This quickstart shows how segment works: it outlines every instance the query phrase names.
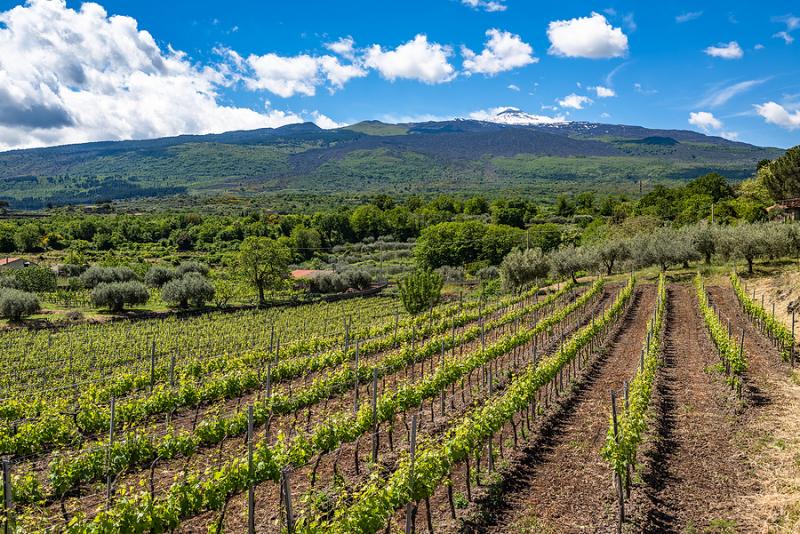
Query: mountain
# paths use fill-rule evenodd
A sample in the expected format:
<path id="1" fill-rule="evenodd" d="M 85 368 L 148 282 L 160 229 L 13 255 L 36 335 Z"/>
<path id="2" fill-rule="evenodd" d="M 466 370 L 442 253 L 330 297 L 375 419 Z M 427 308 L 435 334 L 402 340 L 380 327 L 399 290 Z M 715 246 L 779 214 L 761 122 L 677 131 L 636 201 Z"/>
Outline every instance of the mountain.
<path id="1" fill-rule="evenodd" d="M 324 130 L 311 123 L 207 135 L 186 135 L 159 139 L 89 143 L 0 153 L 0 198 L 15 207 L 36 208 L 48 204 L 88 203 L 113 199 L 211 193 L 223 191 L 245 194 L 261 192 L 314 193 L 352 192 L 365 193 L 483 192 L 490 194 L 511 191 L 542 195 L 577 190 L 634 191 L 640 181 L 671 183 L 715 171 L 737 180 L 751 175 L 758 161 L 778 157 L 783 150 L 756 146 L 684 130 L 659 130 L 634 126 L 562 121 L 529 114 L 514 108 L 505 108 L 484 120 L 460 119 L 445 121 L 396 124 L 368 121 L 333 130 Z"/>

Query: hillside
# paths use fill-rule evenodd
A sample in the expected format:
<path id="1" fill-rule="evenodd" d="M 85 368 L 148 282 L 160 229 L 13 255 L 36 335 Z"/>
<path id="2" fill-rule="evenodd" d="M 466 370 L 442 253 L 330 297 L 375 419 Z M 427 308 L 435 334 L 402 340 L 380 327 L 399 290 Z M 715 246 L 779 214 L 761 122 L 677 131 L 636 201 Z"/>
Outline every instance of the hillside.
<path id="1" fill-rule="evenodd" d="M 588 189 L 624 190 L 645 179 L 650 182 L 684 180 L 715 170 L 735 180 L 750 175 L 760 159 L 779 157 L 783 150 L 759 147 L 683 130 L 657 130 L 634 126 L 574 122 L 540 123 L 537 118 L 512 109 L 495 122 L 460 120 L 393 125 L 371 120 L 335 130 L 323 130 L 311 123 L 266 129 L 132 141 L 100 142 L 0 153 L 0 197 L 15 207 L 37 208 L 48 203 L 60 204 L 226 190 L 242 193 L 296 191 L 321 193 L 349 191 L 368 192 L 498 191 L 511 190 L 534 192 Z"/>

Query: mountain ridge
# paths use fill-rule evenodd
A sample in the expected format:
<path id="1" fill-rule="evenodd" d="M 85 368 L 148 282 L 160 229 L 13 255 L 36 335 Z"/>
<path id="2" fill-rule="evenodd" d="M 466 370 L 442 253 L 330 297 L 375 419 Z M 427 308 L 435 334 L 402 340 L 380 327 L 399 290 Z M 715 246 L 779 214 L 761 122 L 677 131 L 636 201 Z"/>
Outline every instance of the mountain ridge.
<path id="1" fill-rule="evenodd" d="M 247 194 L 263 191 L 352 192 L 474 191 L 511 189 L 525 191 L 557 183 L 559 188 L 590 187 L 593 182 L 609 187 L 644 179 L 656 181 L 685 180 L 706 172 L 719 171 L 736 180 L 750 175 L 760 159 L 772 159 L 784 152 L 778 148 L 756 146 L 687 130 L 652 129 L 639 126 L 569 121 L 545 122 L 520 110 L 506 108 L 497 115 L 500 121 L 468 119 L 391 124 L 378 121 L 365 121 L 335 129 L 323 129 L 312 123 L 297 123 L 280 127 L 124 141 L 105 141 L 0 152 L 0 198 L 20 207 L 92 202 L 123 198 L 234 190 Z"/>

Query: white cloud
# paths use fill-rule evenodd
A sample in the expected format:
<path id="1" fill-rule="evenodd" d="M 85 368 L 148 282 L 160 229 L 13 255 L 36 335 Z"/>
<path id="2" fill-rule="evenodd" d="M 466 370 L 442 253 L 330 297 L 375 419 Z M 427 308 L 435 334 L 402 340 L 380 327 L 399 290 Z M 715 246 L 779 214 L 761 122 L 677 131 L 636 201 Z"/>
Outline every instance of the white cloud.
<path id="1" fill-rule="evenodd" d="M 510 90 L 516 91 L 518 92 L 520 91 L 520 87 L 514 84 L 510 84 L 506 87 Z"/>
<path id="2" fill-rule="evenodd" d="M 600 117 L 606 119 L 611 117 L 610 113 L 604 112 L 602 113 L 601 113 Z"/>
<path id="3" fill-rule="evenodd" d="M 738 140 L 739 135 L 738 132 L 728 131 L 722 131 L 724 132 L 720 132 L 720 136 L 724 138 L 729 140 L 734 141 Z"/>
<path id="4" fill-rule="evenodd" d="M 373 45 L 366 52 L 364 61 L 366 66 L 378 70 L 383 77 L 391 81 L 398 79 L 414 79 L 430 84 L 436 84 L 450 81 L 457 75 L 454 68 L 447 60 L 452 54 L 450 47 L 435 43 L 429 43 L 426 35 L 420 33 L 412 40 L 399 46 L 393 50 L 385 50 L 379 45 Z"/>
<path id="5" fill-rule="evenodd" d="M 354 41 L 352 37 L 346 36 L 332 42 L 325 43 L 324 46 L 329 50 L 336 54 L 351 60 L 354 60 Z"/>
<path id="6" fill-rule="evenodd" d="M 792 111 L 788 110 L 783 106 L 775 102 L 772 101 L 754 106 L 758 114 L 764 118 L 767 123 L 774 124 L 791 131 L 800 128 L 800 109 L 796 109 Z"/>
<path id="7" fill-rule="evenodd" d="M 606 87 L 602 86 L 597 86 L 592 88 L 596 93 L 597 97 L 601 98 L 605 98 L 612 97 L 616 96 L 616 92 L 611 88 Z"/>
<path id="8" fill-rule="evenodd" d="M 519 36 L 506 31 L 501 31 L 497 29 L 489 29 L 486 33 L 488 39 L 482 52 L 478 55 L 466 47 L 462 47 L 462 54 L 464 58 L 463 66 L 468 74 L 480 73 L 487 75 L 492 75 L 530 64 L 538 62 L 538 58 L 533 57 L 533 50 L 531 46 L 523 41 Z"/>
<path id="9" fill-rule="evenodd" d="M 254 90 L 265 89 L 279 96 L 286 98 L 296 95 L 315 96 L 317 86 L 324 84 L 326 80 L 330 85 L 329 90 L 341 89 L 345 83 L 354 78 L 366 76 L 368 72 L 356 63 L 342 64 L 337 57 L 328 55 L 316 57 L 305 54 L 294 56 L 282 56 L 272 53 L 261 55 L 250 55 L 246 61 L 254 74 L 245 78 L 247 87 Z"/>
<path id="10" fill-rule="evenodd" d="M 723 123 L 710 112 L 700 111 L 702 112 L 691 112 L 688 121 L 691 124 L 701 129 L 705 132 L 712 130 L 718 130 L 723 127 Z"/>
<path id="11" fill-rule="evenodd" d="M 310 113 L 314 123 L 318 126 L 323 129 L 333 129 L 342 127 L 346 126 L 346 123 L 341 123 L 336 121 L 317 111 Z"/>
<path id="12" fill-rule="evenodd" d="M 695 20 L 699 18 L 703 15 L 703 11 L 697 11 L 693 12 L 685 12 L 675 17 L 675 21 L 678 23 L 684 23 Z"/>
<path id="13" fill-rule="evenodd" d="M 789 45 L 793 43 L 794 42 L 794 38 L 789 32 L 785 31 L 780 31 L 774 34 L 773 33 L 773 38 L 779 38 L 784 40 L 785 44 Z"/>
<path id="14" fill-rule="evenodd" d="M 756 79 L 752 80 L 747 80 L 713 90 L 704 98 L 696 104 L 696 107 L 710 107 L 715 108 L 723 105 L 733 98 L 767 81 L 767 79 Z"/>
<path id="15" fill-rule="evenodd" d="M 547 32 L 551 45 L 549 53 L 557 56 L 590 58 L 595 59 L 602 58 L 621 57 L 626 55 L 628 51 L 628 39 L 621 29 L 612 27 L 603 15 L 593 12 L 590 16 L 568 20 L 554 21 L 550 22 Z"/>
<path id="16" fill-rule="evenodd" d="M 761 50 L 765 48 L 765 46 L 763 44 L 759 43 L 754 46 L 754 50 Z"/>
<path id="17" fill-rule="evenodd" d="M 0 148 L 5 149 L 112 139 L 148 138 L 188 133 L 205 133 L 274 126 L 303 121 L 298 114 L 277 110 L 258 111 L 219 103 L 219 89 L 235 82 L 231 65 L 202 66 L 191 61 L 183 52 L 172 49 L 162 50 L 150 33 L 140 30 L 135 19 L 124 16 L 111 16 L 97 3 L 84 3 L 78 10 L 67 8 L 65 1 L 36 0 L 0 13 Z"/>
<path id="18" fill-rule="evenodd" d="M 710 56 L 725 59 L 740 59 L 743 55 L 743 51 L 737 41 L 731 41 L 727 43 L 720 43 L 715 46 L 710 46 L 705 49 L 704 53 Z"/>
<path id="19" fill-rule="evenodd" d="M 562 99 L 557 101 L 559 105 L 564 108 L 583 109 L 584 105 L 589 105 L 593 103 L 592 99 L 588 97 L 583 95 L 578 95 L 574 93 L 568 95 Z"/>
<path id="20" fill-rule="evenodd" d="M 462 0 L 462 4 L 463 4 L 477 10 L 481 10 L 489 12 L 495 12 L 504 11 L 508 8 L 504 3 L 505 0 Z"/>

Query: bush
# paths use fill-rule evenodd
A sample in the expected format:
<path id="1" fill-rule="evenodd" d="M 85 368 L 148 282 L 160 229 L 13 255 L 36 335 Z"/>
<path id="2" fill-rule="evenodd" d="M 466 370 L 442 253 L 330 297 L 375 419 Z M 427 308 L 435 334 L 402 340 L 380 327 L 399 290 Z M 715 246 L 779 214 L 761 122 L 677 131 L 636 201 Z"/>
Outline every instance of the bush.
<path id="1" fill-rule="evenodd" d="M 196 307 L 200 307 L 214 298 L 215 290 L 212 284 L 205 278 L 201 275 L 195 272 L 189 272 L 182 277 L 171 280 L 164 285 L 161 292 L 162 299 L 171 305 L 186 309 L 191 304 Z"/>
<path id="2" fill-rule="evenodd" d="M 441 276 L 436 272 L 429 270 L 419 270 L 404 278 L 398 285 L 403 306 L 410 315 L 416 315 L 423 311 L 428 310 L 438 303 L 440 298 L 443 281 Z"/>
<path id="3" fill-rule="evenodd" d="M 137 281 L 127 281 L 123 282 L 102 282 L 96 285 L 91 293 L 91 299 L 94 305 L 98 307 L 104 307 L 116 312 L 123 310 L 125 304 L 145 304 L 149 299 L 149 293 L 145 285 Z"/>
<path id="4" fill-rule="evenodd" d="M 544 278 L 548 275 L 550 268 L 549 264 L 541 249 L 535 248 L 523 250 L 515 249 L 504 258 L 500 266 L 500 276 L 504 287 L 516 290 L 534 282 Z"/>
<path id="5" fill-rule="evenodd" d="M 15 322 L 19 321 L 23 318 L 39 311 L 40 305 L 38 298 L 34 294 L 27 292 L 14 289 L 5 288 L 0 291 L 0 316 Z"/>
<path id="6" fill-rule="evenodd" d="M 13 275 L 17 282 L 19 289 L 29 292 L 46 292 L 55 291 L 57 284 L 57 278 L 55 273 L 48 267 L 31 266 L 21 269 L 15 270 Z"/>
<path id="7" fill-rule="evenodd" d="M 366 270 L 354 270 L 343 273 L 342 276 L 345 281 L 347 288 L 351 288 L 361 290 L 369 289 L 372 284 L 372 277 Z"/>
<path id="8" fill-rule="evenodd" d="M 130 268 L 124 267 L 110 267 L 92 266 L 79 276 L 80 280 L 84 287 L 89 288 L 94 288 L 103 283 L 107 284 L 132 281 L 136 280 L 136 275 Z"/>
<path id="9" fill-rule="evenodd" d="M 144 278 L 145 283 L 150 287 L 156 288 L 160 288 L 178 276 L 176 271 L 163 266 L 152 266 L 147 272 Z"/>
<path id="10" fill-rule="evenodd" d="M 20 285 L 16 278 L 12 275 L 2 275 L 0 278 L 0 288 L 16 289 L 20 289 Z"/>
<path id="11" fill-rule="evenodd" d="M 209 272 L 209 268 L 206 264 L 198 262 L 192 261 L 184 261 L 186 262 L 181 262 L 175 270 L 178 277 L 180 277 L 190 272 L 197 273 L 203 276 L 207 276 Z"/>
<path id="12" fill-rule="evenodd" d="M 79 264 L 72 264 L 68 263 L 59 266 L 57 273 L 59 276 L 70 277 L 77 277 L 87 270 L 88 266 Z"/>

